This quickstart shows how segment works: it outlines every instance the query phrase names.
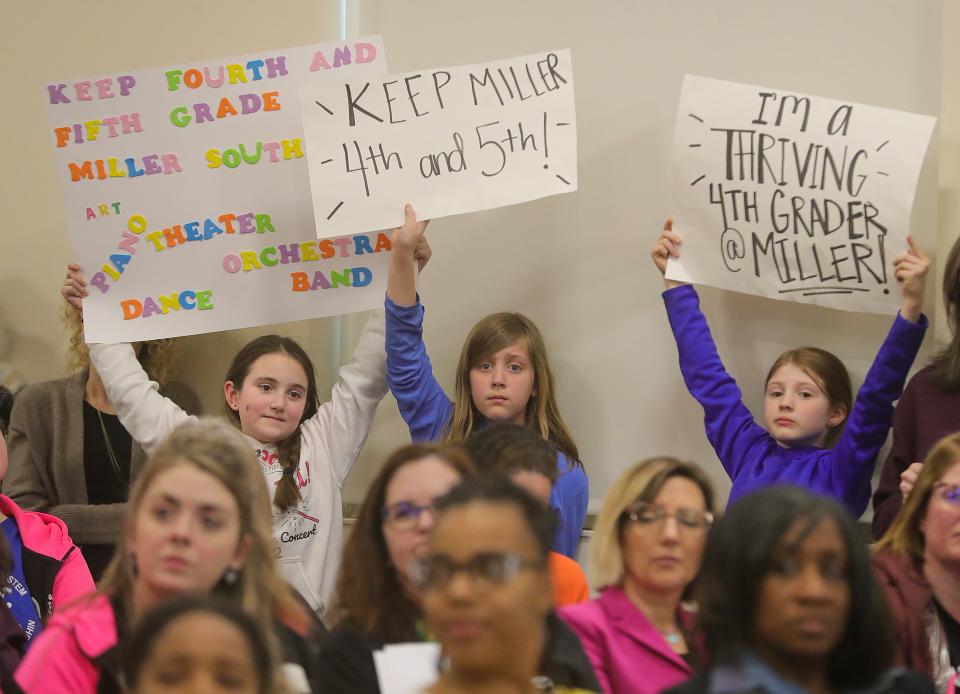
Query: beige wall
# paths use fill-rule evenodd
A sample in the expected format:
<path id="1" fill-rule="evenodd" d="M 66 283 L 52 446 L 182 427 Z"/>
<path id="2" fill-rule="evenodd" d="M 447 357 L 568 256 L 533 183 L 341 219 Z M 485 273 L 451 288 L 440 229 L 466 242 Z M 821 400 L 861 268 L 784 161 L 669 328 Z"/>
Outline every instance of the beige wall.
<path id="1" fill-rule="evenodd" d="M 703 437 L 700 415 L 682 388 L 646 248 L 669 207 L 665 176 L 679 74 L 685 70 L 757 83 L 793 85 L 799 90 L 937 114 L 942 87 L 943 119 L 918 192 L 918 233 L 927 247 L 949 248 L 960 222 L 960 53 L 952 38 L 960 34 L 960 7 L 949 1 L 941 21 L 939 0 L 812 0 L 807 3 L 771 3 L 766 0 L 583 3 L 572 0 L 489 0 L 483 4 L 441 0 L 348 0 L 348 33 L 383 32 L 392 70 L 469 62 L 564 46 L 574 48 L 580 145 L 580 190 L 575 194 L 474 215 L 438 220 L 431 229 L 436 258 L 424 277 L 428 345 L 442 385 L 451 387 L 455 362 L 466 331 L 482 314 L 510 307 L 530 314 L 545 333 L 560 383 L 561 407 L 580 445 L 597 496 L 631 461 L 665 451 L 706 463 L 722 490 L 727 484 Z M 54 22 L 48 3 L 8 3 L 4 9 L 5 39 L 0 50 L 7 66 L 4 152 L 0 174 L 0 204 L 6 224 L 0 240 L 0 321 L 13 331 L 13 346 L 0 359 L 14 363 L 31 382 L 62 374 L 58 289 L 70 254 L 48 140 L 42 85 L 51 80 L 334 39 L 338 36 L 338 0 L 291 1 L 213 0 L 154 3 L 103 0 L 83 6 L 66 5 Z M 860 379 L 889 321 L 880 317 L 855 316 L 709 291 L 703 293 L 722 351 L 755 407 L 762 368 L 786 344 L 809 341 L 836 350 Z M 184 339 L 179 378 L 192 384 L 209 408 L 220 409 L 222 374 L 231 355 L 250 337 L 271 327 Z M 301 342 L 316 359 L 323 391 L 331 385 L 340 354 L 348 356 L 363 316 L 278 326 Z M 390 396 L 381 406 L 372 436 L 344 492 L 347 499 L 357 499 L 387 452 L 406 436 Z M 809 53 L 779 52 L 786 39 L 770 28 L 809 31 Z M 869 24 L 870 32 L 851 32 L 851 24 Z M 834 23 L 818 19 L 839 10 Z M 462 31 L 468 14 L 472 32 Z"/>
<path id="2" fill-rule="evenodd" d="M 4 38 L 0 50 L 7 69 L 3 123 L 4 129 L 0 199 L 4 222 L 0 240 L 0 325 L 10 326 L 11 338 L 7 353 L 0 353 L 0 360 L 12 363 L 31 382 L 55 377 L 63 373 L 63 340 L 58 315 L 61 303 L 59 292 L 65 265 L 71 256 L 49 142 L 43 85 L 54 80 L 106 73 L 120 69 L 158 67 L 190 59 L 247 53 L 272 48 L 335 40 L 339 37 L 339 0 L 272 0 L 268 3 L 251 0 L 177 0 L 154 3 L 123 0 L 100 0 L 87 4 L 16 2 L 3 4 Z M 177 376 L 192 383 L 208 405 L 217 407 L 225 363 L 241 344 L 270 328 L 185 338 Z M 335 319 L 283 326 L 282 330 L 310 346 L 313 340 L 328 343 Z M 330 373 L 330 366 L 321 362 L 322 372 Z"/>
<path id="3" fill-rule="evenodd" d="M 937 240 L 938 262 L 937 310 L 940 319 L 937 324 L 936 337 L 939 343 L 949 339 L 950 329 L 944 318 L 942 302 L 939 293 L 939 285 L 942 280 L 942 265 L 951 246 L 960 236 L 960 42 L 956 41 L 960 33 L 960 3 L 948 1 L 944 7 L 943 35 L 942 108 L 940 116 L 938 145 L 939 151 L 939 175 L 938 198 L 939 224 Z"/>

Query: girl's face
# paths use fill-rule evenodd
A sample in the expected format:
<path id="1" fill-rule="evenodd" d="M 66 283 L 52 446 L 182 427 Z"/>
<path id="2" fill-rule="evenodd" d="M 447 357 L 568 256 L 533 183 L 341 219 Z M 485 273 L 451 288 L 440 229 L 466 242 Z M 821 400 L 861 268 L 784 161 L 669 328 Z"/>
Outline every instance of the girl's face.
<path id="1" fill-rule="evenodd" d="M 138 686 L 133 694 L 227 694 L 242 693 L 256 694 L 259 690 L 258 674 L 252 649 L 240 628 L 221 616 L 207 612 L 193 612 L 174 619 L 157 636 L 141 669 Z"/>
<path id="2" fill-rule="evenodd" d="M 262 443 L 275 443 L 285 439 L 298 429 L 307 401 L 308 391 L 308 378 L 303 366 L 294 358 L 281 351 L 264 355 L 255 360 L 239 389 L 230 380 L 224 384 L 224 391 L 228 406 L 238 413 L 242 432 Z"/>
<path id="3" fill-rule="evenodd" d="M 837 522 L 831 518 L 825 518 L 814 527 L 798 545 L 796 539 L 806 528 L 807 520 L 797 520 L 783 536 L 774 551 L 771 565 L 760 584 L 753 635 L 753 645 L 759 656 L 776 668 L 779 663 L 793 664 L 823 662 L 842 638 L 847 622 L 850 600 L 848 553 Z"/>
<path id="4" fill-rule="evenodd" d="M 490 421 L 520 424 L 526 424 L 526 408 L 530 398 L 534 395 L 535 375 L 526 341 L 521 338 L 470 368 L 469 377 L 471 394 L 474 405 L 483 417 Z"/>
<path id="5" fill-rule="evenodd" d="M 423 606 L 427 618 L 455 671 L 477 675 L 522 674 L 539 663 L 546 615 L 551 608 L 552 592 L 548 570 L 539 555 L 537 542 L 528 528 L 520 510 L 509 504 L 475 501 L 446 512 L 438 522 L 430 541 L 430 560 L 452 569 L 444 580 L 428 584 L 423 590 Z M 509 556 L 515 571 L 497 572 L 506 565 L 501 560 Z"/>
<path id="6" fill-rule="evenodd" d="M 237 503 L 230 491 L 218 479 L 187 462 L 166 469 L 157 475 L 146 491 L 136 512 L 128 536 L 128 549 L 135 558 L 138 584 L 151 598 L 159 598 L 188 593 L 208 593 L 214 588 L 228 568 L 239 570 L 243 565 L 250 546 L 250 537 L 241 537 L 241 525 Z"/>
<path id="7" fill-rule="evenodd" d="M 415 559 L 423 557 L 428 550 L 429 535 L 434 523 L 432 504 L 460 481 L 460 475 L 446 462 L 433 455 L 402 466 L 393 476 L 386 489 L 382 530 L 391 563 L 397 570 L 402 583 L 412 595 L 418 594 L 412 574 L 412 565 Z"/>
<path id="8" fill-rule="evenodd" d="M 776 370 L 766 385 L 764 424 L 770 435 L 785 447 L 807 446 L 822 446 L 828 429 L 841 423 L 846 415 L 845 408 L 833 406 L 824 392 L 811 376 L 794 364 L 788 362 Z"/>
<path id="9" fill-rule="evenodd" d="M 925 557 L 938 563 L 956 566 L 960 564 L 960 488 L 960 462 L 957 462 L 946 472 L 934 487 L 923 518 L 920 524 L 920 530 L 924 537 L 924 549 Z"/>
<path id="10" fill-rule="evenodd" d="M 685 477 L 670 477 L 663 485 L 654 499 L 635 521 L 628 518 L 623 526 L 620 543 L 624 564 L 624 581 L 644 593 L 671 593 L 682 592 L 699 571 L 708 525 L 705 519 L 706 501 L 698 485 Z"/>

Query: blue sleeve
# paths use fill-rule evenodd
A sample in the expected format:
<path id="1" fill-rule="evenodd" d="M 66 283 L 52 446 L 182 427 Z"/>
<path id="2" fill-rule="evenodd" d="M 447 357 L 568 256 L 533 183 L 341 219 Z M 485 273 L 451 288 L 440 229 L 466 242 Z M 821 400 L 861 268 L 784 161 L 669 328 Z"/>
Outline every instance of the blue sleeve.
<path id="1" fill-rule="evenodd" d="M 589 496 L 588 478 L 582 465 L 570 460 L 562 451 L 557 457 L 558 477 L 551 494 L 551 506 L 557 511 L 559 523 L 552 547 L 554 551 L 575 559 L 578 546 L 587 511 Z"/>
<path id="2" fill-rule="evenodd" d="M 452 414 L 452 404 L 433 374 L 432 367 L 423 342 L 422 329 L 424 310 L 419 301 L 412 307 L 399 307 L 386 297 L 385 302 L 386 326 L 387 383 L 398 404 L 401 415 L 408 427 L 413 442 L 426 442 L 438 440 L 444 435 Z"/>
<path id="3" fill-rule="evenodd" d="M 921 345 L 928 323 L 924 315 L 916 325 L 898 315 L 871 366 L 858 393 L 841 438 L 822 460 L 827 467 L 828 483 L 832 494 L 841 500 L 859 517 L 867 507 L 871 491 L 871 480 L 877 455 L 885 442 L 891 425 L 895 401 L 901 396 L 906 378 Z"/>
<path id="4" fill-rule="evenodd" d="M 741 472 L 749 450 L 755 444 L 769 442 L 769 436 L 765 430 L 754 422 L 753 416 L 742 402 L 742 394 L 733 378 L 727 373 L 721 361 L 704 316 L 700 309 L 698 297 L 693 285 L 684 285 L 664 291 L 663 296 L 669 320 L 678 348 L 680 370 L 690 394 L 703 406 L 706 435 L 731 479 L 736 479 Z"/>

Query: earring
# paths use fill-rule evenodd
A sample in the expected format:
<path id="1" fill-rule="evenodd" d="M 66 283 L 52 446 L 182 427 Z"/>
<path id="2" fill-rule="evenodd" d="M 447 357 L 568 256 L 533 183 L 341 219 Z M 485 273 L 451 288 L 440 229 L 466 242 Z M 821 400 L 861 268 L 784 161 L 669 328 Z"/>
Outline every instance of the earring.
<path id="1" fill-rule="evenodd" d="M 222 578 L 223 583 L 228 586 L 233 586 L 237 581 L 239 577 L 239 572 L 236 568 L 228 567 L 224 572 Z"/>

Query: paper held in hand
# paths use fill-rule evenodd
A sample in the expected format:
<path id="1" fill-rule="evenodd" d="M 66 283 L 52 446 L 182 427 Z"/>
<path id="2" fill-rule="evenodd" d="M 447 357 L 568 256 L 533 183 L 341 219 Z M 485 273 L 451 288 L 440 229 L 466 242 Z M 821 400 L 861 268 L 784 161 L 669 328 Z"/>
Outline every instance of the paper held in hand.
<path id="1" fill-rule="evenodd" d="M 891 260 L 905 250 L 917 181 L 936 118 L 833 99 L 686 75 L 679 103 L 673 148 L 672 199 L 674 229 L 683 239 L 681 258 L 668 264 L 667 277 L 746 293 L 849 310 L 893 314 L 900 300 Z"/>

